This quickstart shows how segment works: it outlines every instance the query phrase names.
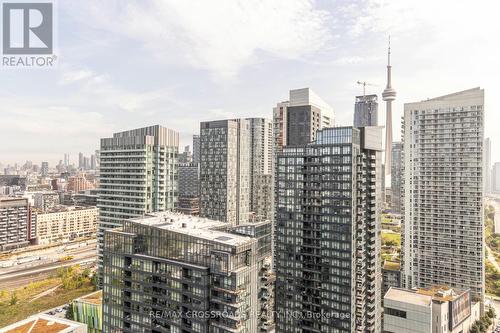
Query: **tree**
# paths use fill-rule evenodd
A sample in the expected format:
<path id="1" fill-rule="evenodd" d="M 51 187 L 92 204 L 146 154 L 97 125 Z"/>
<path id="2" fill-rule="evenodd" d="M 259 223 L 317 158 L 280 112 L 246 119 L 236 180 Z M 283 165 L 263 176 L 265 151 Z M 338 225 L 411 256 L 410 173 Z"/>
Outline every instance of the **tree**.
<path id="1" fill-rule="evenodd" d="M 495 318 L 496 314 L 494 309 L 491 305 L 486 313 L 487 316 L 491 319 Z"/>
<path id="2" fill-rule="evenodd" d="M 480 333 L 480 330 L 478 324 L 477 326 L 477 322 L 475 322 L 471 327 L 469 333 Z"/>
<path id="3" fill-rule="evenodd" d="M 70 303 L 68 308 L 65 314 L 65 318 L 70 320 L 74 320 L 74 316 L 73 305 L 74 304 Z"/>
<path id="4" fill-rule="evenodd" d="M 16 292 L 14 292 L 16 291 L 12 292 L 11 297 L 9 303 L 12 307 L 14 305 L 18 302 L 18 298 Z"/>

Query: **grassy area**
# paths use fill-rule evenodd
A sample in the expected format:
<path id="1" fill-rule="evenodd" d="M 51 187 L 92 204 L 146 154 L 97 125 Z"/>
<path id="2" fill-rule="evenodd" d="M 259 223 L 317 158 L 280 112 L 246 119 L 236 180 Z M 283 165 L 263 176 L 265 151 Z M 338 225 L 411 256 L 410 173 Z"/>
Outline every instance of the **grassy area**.
<path id="1" fill-rule="evenodd" d="M 500 297 L 500 274 L 489 261 L 486 261 L 486 272 L 485 276 L 486 282 L 486 293 L 494 295 Z"/>
<path id="2" fill-rule="evenodd" d="M 0 328 L 37 313 L 68 303 L 72 300 L 95 290 L 95 283 L 91 279 L 89 270 L 83 270 L 76 266 L 66 269 L 60 270 L 57 275 L 42 281 L 29 283 L 29 285 L 20 287 L 14 290 L 0 290 Z M 56 286 L 59 286 L 56 290 L 33 301 L 31 301 L 35 296 Z"/>
<path id="3" fill-rule="evenodd" d="M 487 245 L 491 249 L 496 260 L 500 263 L 500 235 L 493 234 L 494 228 L 494 210 L 493 206 L 490 205 L 485 207 L 485 240 Z M 486 260 L 486 293 L 494 295 L 500 297 L 500 274 L 488 260 Z"/>
<path id="4" fill-rule="evenodd" d="M 400 247 L 401 241 L 401 235 L 398 233 L 381 232 L 381 238 L 382 246 Z"/>

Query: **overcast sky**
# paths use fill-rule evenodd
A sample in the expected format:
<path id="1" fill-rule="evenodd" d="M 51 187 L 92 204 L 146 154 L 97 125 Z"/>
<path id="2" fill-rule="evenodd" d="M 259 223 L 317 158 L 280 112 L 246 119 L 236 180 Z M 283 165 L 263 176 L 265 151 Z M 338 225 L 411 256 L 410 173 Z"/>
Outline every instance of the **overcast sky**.
<path id="1" fill-rule="evenodd" d="M 366 92 L 381 94 L 385 86 L 387 37 L 391 33 L 392 46 L 393 86 L 397 92 L 393 124 L 396 139 L 400 138 L 399 125 L 404 103 L 417 101 L 479 86 L 486 90 L 486 135 L 493 139 L 493 161 L 500 161 L 500 49 L 498 38 L 500 32 L 499 3 L 495 1 L 463 1 L 445 0 L 393 1 L 371 0 L 361 1 L 255 0 L 75 1 L 57 1 L 56 31 L 58 67 L 54 69 L 1 69 L 0 76 L 0 163 L 16 163 L 49 161 L 53 165 L 70 152 L 72 162 L 77 162 L 78 151 L 88 154 L 98 148 L 99 138 L 111 136 L 113 132 L 157 124 L 180 131 L 183 146 L 189 144 L 191 135 L 199 132 L 199 121 L 238 117 L 272 117 L 272 107 L 278 102 L 287 99 L 289 89 L 310 87 L 332 106 L 336 114 L 337 124 L 348 125 L 352 123 L 354 96 L 363 92 L 356 80 L 373 83 Z M 379 121 L 385 120 L 385 105 L 380 102 Z"/>

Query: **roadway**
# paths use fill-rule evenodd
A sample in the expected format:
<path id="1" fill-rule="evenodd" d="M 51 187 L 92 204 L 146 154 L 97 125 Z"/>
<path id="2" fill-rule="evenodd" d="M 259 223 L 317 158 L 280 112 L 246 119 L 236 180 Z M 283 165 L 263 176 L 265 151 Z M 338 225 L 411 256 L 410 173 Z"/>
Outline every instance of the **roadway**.
<path id="1" fill-rule="evenodd" d="M 71 266 L 79 264 L 83 266 L 91 265 L 95 264 L 97 258 L 96 253 L 95 244 L 88 246 L 69 250 L 62 252 L 55 252 L 47 255 L 47 259 L 28 263 L 29 264 L 18 265 L 6 268 L 0 268 L 0 289 L 10 289 L 14 287 L 18 287 L 29 284 L 31 282 L 42 280 L 55 273 L 59 268 Z M 73 258 L 69 260 L 58 261 L 59 257 L 72 256 Z M 29 255 L 36 255 L 34 252 Z"/>

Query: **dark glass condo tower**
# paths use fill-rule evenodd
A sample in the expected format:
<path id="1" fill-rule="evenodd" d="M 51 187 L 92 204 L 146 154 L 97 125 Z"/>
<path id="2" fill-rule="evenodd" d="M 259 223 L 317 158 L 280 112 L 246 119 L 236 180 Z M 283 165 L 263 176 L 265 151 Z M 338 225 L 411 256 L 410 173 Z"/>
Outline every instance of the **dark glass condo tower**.
<path id="1" fill-rule="evenodd" d="M 379 215 L 381 196 L 381 169 L 382 131 L 380 127 L 367 127 L 361 128 L 339 127 L 319 130 L 315 142 L 304 145 L 285 147 L 277 157 L 275 245 L 277 332 L 380 332 L 380 238 Z"/>

